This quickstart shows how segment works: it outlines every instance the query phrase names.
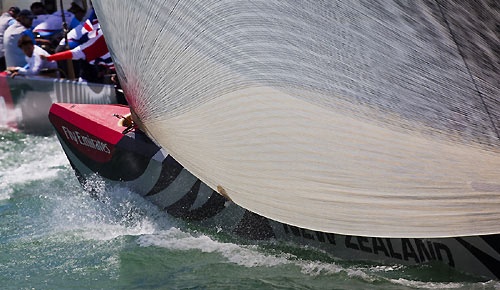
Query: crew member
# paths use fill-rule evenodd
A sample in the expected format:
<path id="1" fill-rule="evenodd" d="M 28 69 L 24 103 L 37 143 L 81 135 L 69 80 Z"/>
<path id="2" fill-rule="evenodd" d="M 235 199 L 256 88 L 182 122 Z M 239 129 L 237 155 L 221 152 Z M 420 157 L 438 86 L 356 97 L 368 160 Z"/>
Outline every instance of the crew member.
<path id="1" fill-rule="evenodd" d="M 18 46 L 24 53 L 27 64 L 23 67 L 9 68 L 9 71 L 14 72 L 10 75 L 13 79 L 16 75 L 39 75 L 42 69 L 50 69 L 57 70 L 57 64 L 54 62 L 52 62 L 42 59 L 41 56 L 49 56 L 50 54 L 38 46 L 34 45 L 33 39 L 26 35 L 22 35 L 18 42 Z"/>
<path id="2" fill-rule="evenodd" d="M 3 43 L 4 35 L 5 32 L 8 27 L 16 21 L 15 19 L 18 15 L 20 11 L 21 10 L 17 7 L 10 7 L 8 11 L 4 13 L 0 16 L 0 71 L 4 71 L 6 69 L 5 58 L 5 51 Z"/>
<path id="3" fill-rule="evenodd" d="M 16 19 L 17 21 L 6 29 L 4 36 L 3 42 L 5 50 L 5 58 L 7 67 L 22 67 L 26 64 L 25 55 L 21 49 L 17 46 L 19 38 L 24 35 L 28 35 L 30 37 L 35 41 L 35 37 L 31 30 L 32 23 L 34 18 L 34 16 L 30 10 L 24 9 L 26 10 L 21 10 Z"/>
<path id="4" fill-rule="evenodd" d="M 35 18 L 33 21 L 33 27 L 35 27 L 48 19 L 50 16 L 47 11 L 44 4 L 41 2 L 33 2 L 30 7 L 30 9 L 35 16 Z"/>
<path id="5" fill-rule="evenodd" d="M 48 16 L 39 24 L 35 27 L 33 31 L 38 34 L 42 37 L 48 39 L 55 36 L 62 31 L 63 27 L 62 18 L 62 11 L 57 11 L 52 14 Z M 85 10 L 80 6 L 73 1 L 69 10 L 64 11 L 65 19 L 67 23 L 70 30 L 79 25 L 85 15 Z"/>

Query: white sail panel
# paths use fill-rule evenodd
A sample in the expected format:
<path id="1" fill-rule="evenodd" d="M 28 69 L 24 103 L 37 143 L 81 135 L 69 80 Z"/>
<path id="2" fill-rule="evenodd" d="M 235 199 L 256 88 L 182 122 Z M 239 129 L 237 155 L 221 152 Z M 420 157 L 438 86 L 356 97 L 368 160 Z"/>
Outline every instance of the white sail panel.
<path id="1" fill-rule="evenodd" d="M 214 189 L 221 187 L 239 205 L 270 218 L 309 229 L 353 235 L 400 237 L 437 237 L 500 233 L 500 203 L 498 114 L 499 104 L 493 97 L 498 94 L 498 66 L 485 64 L 497 61 L 498 38 L 492 28 L 500 13 L 492 8 L 488 17 L 478 17 L 468 4 L 436 1 L 362 2 L 351 3 L 326 1 L 125 1 L 107 0 L 94 3 L 129 101 L 150 135 L 169 151 L 184 166 Z M 483 9 L 488 3 L 479 1 L 472 8 Z"/>

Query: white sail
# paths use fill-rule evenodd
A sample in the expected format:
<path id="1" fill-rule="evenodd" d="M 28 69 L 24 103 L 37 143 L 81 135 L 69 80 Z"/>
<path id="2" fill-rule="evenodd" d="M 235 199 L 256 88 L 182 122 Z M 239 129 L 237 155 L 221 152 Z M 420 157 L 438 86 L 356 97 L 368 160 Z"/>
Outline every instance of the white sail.
<path id="1" fill-rule="evenodd" d="M 459 1 L 299 1 L 247 0 L 165 1 L 100 0 L 94 5 L 129 102 L 149 134 L 164 147 L 184 166 L 214 189 L 222 189 L 237 204 L 271 219 L 310 229 L 344 234 L 389 237 L 440 237 L 500 233 L 500 180 L 499 91 L 499 35 L 494 33 L 500 12 L 485 0 L 472 4 Z"/>

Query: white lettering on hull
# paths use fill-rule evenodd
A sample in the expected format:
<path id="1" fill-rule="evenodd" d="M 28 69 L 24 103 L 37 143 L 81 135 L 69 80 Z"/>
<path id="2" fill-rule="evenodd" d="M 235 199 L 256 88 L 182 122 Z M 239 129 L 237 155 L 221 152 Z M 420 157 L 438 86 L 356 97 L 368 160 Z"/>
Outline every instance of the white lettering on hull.
<path id="1" fill-rule="evenodd" d="M 107 144 L 106 144 L 100 141 L 84 135 L 77 131 L 72 131 L 63 125 L 62 128 L 65 134 L 67 139 L 72 141 L 80 145 L 81 145 L 109 154 L 111 153 L 109 147 L 108 149 Z"/>

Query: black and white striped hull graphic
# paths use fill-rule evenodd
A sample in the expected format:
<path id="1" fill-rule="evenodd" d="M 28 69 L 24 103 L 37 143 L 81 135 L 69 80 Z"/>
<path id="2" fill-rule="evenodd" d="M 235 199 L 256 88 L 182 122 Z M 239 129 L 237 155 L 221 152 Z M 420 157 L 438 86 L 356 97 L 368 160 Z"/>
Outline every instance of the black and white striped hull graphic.
<path id="1" fill-rule="evenodd" d="M 127 166 L 123 164 L 119 166 L 113 161 L 108 164 L 99 164 L 98 171 L 90 158 L 86 158 L 76 150 L 58 134 L 59 139 L 81 183 L 90 191 L 103 185 L 103 181 L 106 186 L 122 186 L 134 191 L 175 217 L 198 223 L 208 228 L 217 228 L 229 233 L 252 240 L 264 240 L 275 239 L 281 241 L 290 241 L 300 245 L 305 245 L 324 250 L 337 258 L 376 261 L 411 265 L 432 262 L 440 262 L 459 271 L 494 279 L 500 279 L 500 235 L 431 239 L 384 238 L 343 235 L 309 230 L 271 220 L 246 210 L 232 202 L 213 190 L 185 169 L 165 151 L 150 141 L 148 146 L 131 146 L 136 139 L 145 138 L 141 133 L 129 133 L 118 142 L 112 160 L 135 160 L 136 164 L 142 164 L 142 166 Z M 132 171 L 121 177 L 117 176 L 120 172 L 119 167 Z M 96 183 L 96 173 L 100 181 Z M 139 149 L 143 152 L 134 151 Z"/>

